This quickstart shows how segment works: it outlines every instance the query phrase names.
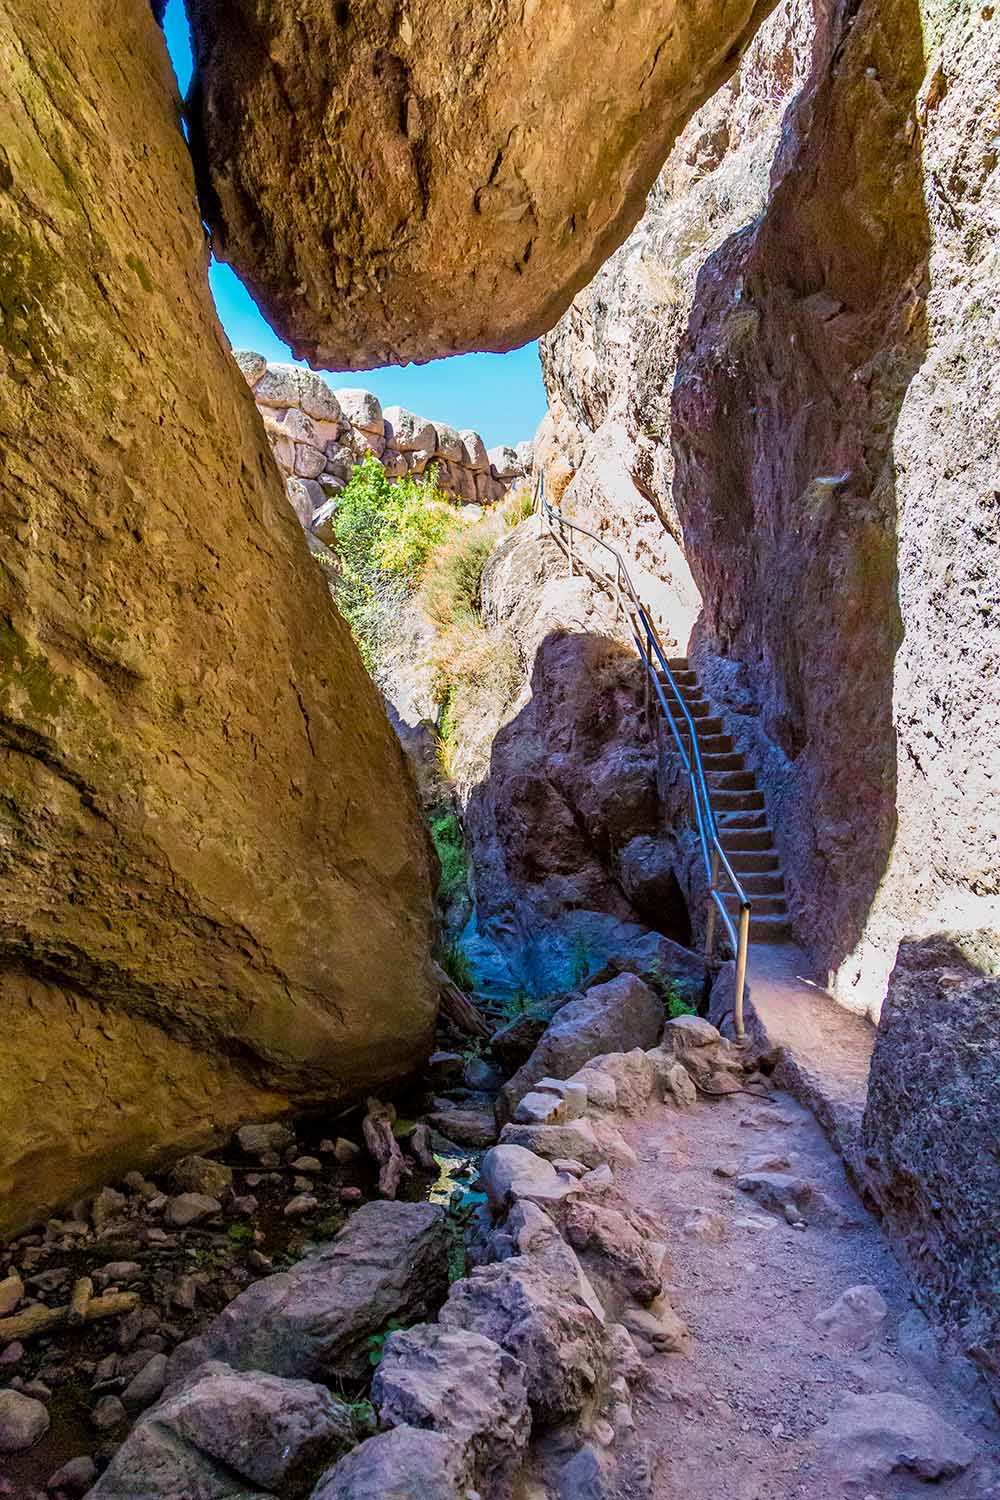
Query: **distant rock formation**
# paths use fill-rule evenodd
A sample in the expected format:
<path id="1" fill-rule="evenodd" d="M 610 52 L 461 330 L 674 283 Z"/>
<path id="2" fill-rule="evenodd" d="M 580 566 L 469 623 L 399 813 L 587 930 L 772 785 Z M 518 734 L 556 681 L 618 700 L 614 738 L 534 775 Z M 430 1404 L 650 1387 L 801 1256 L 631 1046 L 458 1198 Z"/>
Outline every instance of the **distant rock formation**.
<path id="1" fill-rule="evenodd" d="M 349 478 L 354 465 L 370 454 L 378 459 L 392 479 L 436 468 L 439 488 L 461 504 L 488 504 L 502 499 L 512 482 L 531 471 L 533 451 L 530 443 L 486 449 L 483 439 L 474 431 L 427 420 L 397 405 L 383 409 L 375 395 L 361 388 L 332 389 L 321 376 L 294 364 L 270 363 L 253 351 L 239 350 L 233 354 L 254 394 L 276 460 L 285 478 L 288 497 L 304 529 L 324 542 L 331 540 L 336 497 Z"/>

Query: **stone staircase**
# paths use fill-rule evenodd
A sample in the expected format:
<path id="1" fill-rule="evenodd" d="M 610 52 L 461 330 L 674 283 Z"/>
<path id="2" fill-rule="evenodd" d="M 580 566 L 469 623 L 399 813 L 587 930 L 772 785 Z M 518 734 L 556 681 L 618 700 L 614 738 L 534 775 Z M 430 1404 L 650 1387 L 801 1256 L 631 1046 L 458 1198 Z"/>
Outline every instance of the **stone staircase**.
<path id="1" fill-rule="evenodd" d="M 699 748 L 723 849 L 752 903 L 750 926 L 750 943 L 788 943 L 791 939 L 784 879 L 768 822 L 763 794 L 758 787 L 755 772 L 750 769 L 700 687 L 697 673 L 689 666 L 687 658 L 673 658 L 668 664 L 694 723 Z M 689 729 L 668 688 L 665 695 L 673 718 L 686 745 L 689 740 Z M 735 894 L 726 894 L 725 903 L 735 921 L 739 908 Z M 667 745 L 674 745 L 673 736 L 667 732 Z"/>

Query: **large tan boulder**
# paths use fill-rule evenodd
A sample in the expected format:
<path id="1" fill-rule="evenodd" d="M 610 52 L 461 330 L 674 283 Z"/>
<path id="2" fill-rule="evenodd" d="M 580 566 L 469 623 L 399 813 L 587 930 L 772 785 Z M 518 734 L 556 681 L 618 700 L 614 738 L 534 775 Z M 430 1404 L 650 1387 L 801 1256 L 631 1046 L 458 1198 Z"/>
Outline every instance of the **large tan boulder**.
<path id="1" fill-rule="evenodd" d="M 192 139 L 215 252 L 233 265 L 297 355 L 327 368 L 363 368 L 475 349 L 512 349 L 546 329 L 636 222 L 651 184 L 679 128 L 732 71 L 771 0 L 721 0 L 695 6 L 652 0 L 567 0 L 546 4 L 509 0 L 411 0 L 399 7 L 372 0 L 333 5 L 327 0 L 196 0 L 189 6 L 198 69 L 192 95 Z"/>
<path id="2" fill-rule="evenodd" d="M 209 300 L 204 246 L 173 76 L 148 0 L 0 1 L 0 531 L 0 985 L 0 1237 L 119 1172 L 216 1141 L 241 1120 L 284 1112 L 294 1101 L 341 1100 L 409 1070 L 429 1041 L 435 1003 L 423 970 L 431 921 L 427 852 L 404 759 L 289 505 L 248 386 L 228 352 Z"/>

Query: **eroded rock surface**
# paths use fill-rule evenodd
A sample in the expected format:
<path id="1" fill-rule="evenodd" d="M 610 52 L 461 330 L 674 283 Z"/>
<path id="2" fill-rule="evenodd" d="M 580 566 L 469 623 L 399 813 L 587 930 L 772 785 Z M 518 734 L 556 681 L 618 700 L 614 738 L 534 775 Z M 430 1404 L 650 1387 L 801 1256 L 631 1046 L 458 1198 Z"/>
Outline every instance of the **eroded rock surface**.
<path id="1" fill-rule="evenodd" d="M 285 1376 L 347 1381 L 365 1377 L 369 1367 L 368 1338 L 384 1330 L 392 1318 L 412 1322 L 434 1311 L 447 1290 L 447 1244 L 443 1212 L 432 1204 L 373 1202 L 358 1208 L 336 1239 L 286 1271 L 262 1279 L 235 1298 L 205 1333 L 179 1347 L 170 1361 L 170 1381 L 186 1376 L 205 1360 L 220 1359 L 240 1370 L 259 1369 Z"/>
<path id="2" fill-rule="evenodd" d="M 998 741 L 996 487 L 989 421 L 997 403 L 997 278 L 990 218 L 998 187 L 996 152 L 982 126 L 1000 42 L 994 11 L 897 0 L 893 4 L 819 7 L 783 4 L 760 30 L 736 79 L 694 118 L 670 156 L 640 226 L 542 345 L 551 410 L 539 447 L 552 487 L 582 519 L 625 547 L 640 589 L 683 650 L 688 641 L 704 682 L 764 788 L 798 939 L 847 1004 L 877 1013 L 902 934 L 997 924 L 1000 865 L 998 794 L 981 749 Z"/>
<path id="3" fill-rule="evenodd" d="M 230 357 L 210 303 L 204 245 L 173 75 L 148 0 L 62 5 L 0 4 L 0 108 L 6 120 L 0 171 L 0 422 L 3 574 L 0 583 L 0 963 L 4 994 L 0 1234 L 46 1216 L 60 1201 L 180 1149 L 223 1139 L 238 1121 L 282 1112 L 291 1100 L 342 1098 L 408 1070 L 429 1042 L 435 999 L 422 970 L 432 922 L 427 856 L 415 797 L 394 735 L 289 509 L 250 393 Z"/>
<path id="4" fill-rule="evenodd" d="M 1000 1104 L 1000 942 L 994 932 L 975 939 L 943 936 L 902 944 L 877 1033 L 863 1127 L 866 1181 L 931 1311 L 985 1369 L 995 1390 L 1000 1390 L 1000 1308 L 995 1290 L 1000 1283 L 1000 1242 L 996 1233 L 1000 1172 L 996 1141 Z"/>
<path id="5" fill-rule="evenodd" d="M 481 348 L 510 349 L 544 331 L 632 226 L 670 144 L 691 113 L 727 76 L 769 5 L 763 0 L 725 0 L 697 9 L 629 0 L 610 15 L 600 0 L 555 7 L 512 3 L 448 6 L 417 0 L 397 9 L 368 0 L 337 7 L 311 0 L 295 9 L 240 0 L 197 0 L 190 9 L 197 69 L 191 98 L 193 145 L 216 253 L 233 265 L 296 353 L 323 367 L 357 369 Z"/>

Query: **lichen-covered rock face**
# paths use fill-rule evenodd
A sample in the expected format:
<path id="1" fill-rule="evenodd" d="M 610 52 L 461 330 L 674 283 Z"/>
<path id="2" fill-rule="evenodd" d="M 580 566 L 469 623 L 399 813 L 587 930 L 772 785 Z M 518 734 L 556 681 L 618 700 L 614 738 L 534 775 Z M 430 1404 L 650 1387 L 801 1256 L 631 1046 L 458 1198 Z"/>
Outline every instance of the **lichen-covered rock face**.
<path id="1" fill-rule="evenodd" d="M 394 6 L 379 0 L 305 0 L 291 9 L 272 0 L 195 0 L 190 7 L 197 70 L 192 95 L 192 141 L 215 252 L 232 264 L 297 354 L 322 367 L 358 369 L 469 350 L 512 348 L 550 327 L 571 298 L 629 231 L 677 130 L 730 73 L 769 5 L 766 0 L 722 0 L 696 7 L 628 0 L 609 11 L 603 0 L 523 5 L 510 0 L 446 5 L 426 0 Z"/>
<path id="2" fill-rule="evenodd" d="M 280 1113 L 291 1101 L 344 1098 L 413 1067 L 432 1032 L 434 993 L 422 974 L 432 921 L 428 861 L 415 798 L 393 733 L 289 507 L 249 390 L 222 339 L 206 285 L 206 255 L 173 76 L 148 0 L 52 5 L 43 0 L 0 1 L 0 430 L 2 434 L 0 624 L 0 964 L 2 981 L 0 1236 L 43 1216 L 59 1201 L 166 1153 L 220 1139 L 242 1120 Z"/>
<path id="3" fill-rule="evenodd" d="M 996 1146 L 997 1119 L 1000 1115 L 1000 935 L 994 933 L 944 935 L 901 944 L 876 1036 L 863 1129 L 864 1160 L 867 1184 L 930 1309 L 986 1371 L 995 1392 L 1000 1392 L 1000 1311 L 995 1290 L 1000 1282 L 1000 1243 L 996 1231 L 996 1204 L 1000 1195 L 1000 1166 Z"/>
<path id="4" fill-rule="evenodd" d="M 995 459 L 987 435 L 998 398 L 998 295 L 990 215 L 998 187 L 996 150 L 982 127 L 1000 36 L 992 11 L 895 0 L 894 4 L 818 7 L 815 37 L 808 7 L 784 3 L 761 30 L 737 80 L 694 119 L 669 160 L 643 222 L 543 346 L 552 415 L 538 448 L 569 503 L 627 541 L 644 594 L 665 587 L 702 678 L 763 785 L 787 886 L 795 934 L 846 1003 L 876 1012 L 903 932 L 995 925 L 1000 902 L 1000 809 L 982 748 L 1000 737 Z M 680 606 L 696 584 L 687 620 Z"/>

